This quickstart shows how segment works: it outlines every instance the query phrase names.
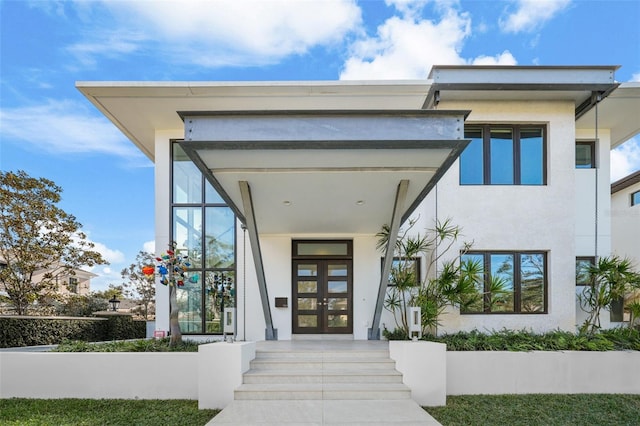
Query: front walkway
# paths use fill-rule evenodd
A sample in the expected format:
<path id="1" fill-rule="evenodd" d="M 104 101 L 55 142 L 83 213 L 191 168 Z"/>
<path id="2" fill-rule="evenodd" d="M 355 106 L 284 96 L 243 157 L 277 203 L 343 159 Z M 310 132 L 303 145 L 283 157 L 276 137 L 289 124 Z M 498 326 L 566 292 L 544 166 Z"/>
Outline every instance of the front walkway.
<path id="1" fill-rule="evenodd" d="M 244 375 L 243 385 L 235 391 L 235 400 L 214 418 L 208 425 L 294 425 L 440 425 L 410 397 L 410 392 L 404 384 L 388 355 L 388 342 L 340 340 L 335 341 L 295 340 L 257 342 L 256 347 L 256 358 L 252 363 L 250 371 Z"/>

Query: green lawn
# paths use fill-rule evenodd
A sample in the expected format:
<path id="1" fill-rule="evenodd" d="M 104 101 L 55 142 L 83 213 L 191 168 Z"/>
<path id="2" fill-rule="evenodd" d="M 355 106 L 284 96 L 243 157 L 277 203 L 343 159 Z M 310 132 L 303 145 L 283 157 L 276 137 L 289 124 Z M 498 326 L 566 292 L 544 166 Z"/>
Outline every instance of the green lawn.
<path id="1" fill-rule="evenodd" d="M 134 425 L 138 426 L 187 425 L 191 426 L 206 425 L 216 414 L 218 410 L 198 410 L 197 401 L 187 400 L 172 400 L 168 401 L 154 400 L 96 400 L 74 399 L 40 400 L 36 399 L 0 399 L 0 425 L 56 426 L 69 425 L 95 426 L 110 425 Z"/>
<path id="2" fill-rule="evenodd" d="M 494 396 L 479 395 L 475 396 L 448 396 L 446 407 L 426 408 L 429 413 L 445 426 L 458 425 L 480 425 L 484 426 L 501 425 L 511 426 L 520 425 L 554 425 L 605 426 L 640 425 L 640 395 L 500 395 Z M 47 400 L 23 399 L 0 399 L 0 425 L 26 425 L 31 426 L 52 425 L 134 425 L 138 426 L 187 425 L 204 425 L 216 414 L 217 410 L 198 410 L 196 401 L 174 400 L 170 401 L 130 400 L 91 400 L 69 399 Z"/>
<path id="3" fill-rule="evenodd" d="M 492 395 L 448 396 L 446 407 L 424 408 L 444 426 L 463 425 L 467 426 L 476 425 L 488 426 L 499 425 L 511 426 L 520 425 L 542 425 L 546 426 L 555 425 L 606 426 L 640 425 L 640 395 L 623 395 L 582 394 L 578 395 Z"/>

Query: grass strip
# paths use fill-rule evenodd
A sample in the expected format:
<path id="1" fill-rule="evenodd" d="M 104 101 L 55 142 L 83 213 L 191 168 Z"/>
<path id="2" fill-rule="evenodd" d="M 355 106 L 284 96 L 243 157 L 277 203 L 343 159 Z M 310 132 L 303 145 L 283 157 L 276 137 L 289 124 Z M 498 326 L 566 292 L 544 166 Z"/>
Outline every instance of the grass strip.
<path id="1" fill-rule="evenodd" d="M 524 425 L 528 426 L 543 425 L 592 425 L 607 426 L 640 425 L 640 395 L 600 394 L 579 394 L 571 395 L 530 394 L 526 395 L 480 395 L 448 396 L 446 407 L 426 407 L 425 410 L 444 426 L 462 425 L 467 426 L 511 426 Z"/>
<path id="2" fill-rule="evenodd" d="M 187 425 L 192 426 L 205 425 L 220 411 L 216 410 L 198 410 L 198 401 L 188 400 L 118 400 L 60 399 L 0 399 L 0 425 L 23 426 L 60 426 L 64 425 L 83 426 L 121 425 L 152 426 L 170 425 L 174 426 Z"/>

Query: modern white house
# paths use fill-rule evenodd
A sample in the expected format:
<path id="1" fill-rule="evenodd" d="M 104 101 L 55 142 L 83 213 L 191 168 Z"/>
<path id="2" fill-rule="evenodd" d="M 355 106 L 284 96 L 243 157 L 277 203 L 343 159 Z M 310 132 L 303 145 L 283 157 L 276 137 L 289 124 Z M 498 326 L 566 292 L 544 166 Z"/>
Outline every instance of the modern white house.
<path id="1" fill-rule="evenodd" d="M 174 240 L 180 253 L 189 256 L 191 280 L 178 289 L 182 333 L 196 336 L 222 333 L 221 302 L 233 300 L 237 311 L 234 334 L 241 340 L 287 340 L 314 335 L 339 335 L 353 340 L 380 339 L 380 329 L 395 323 L 383 307 L 393 253 L 377 250 L 377 233 L 387 224 L 393 237 L 409 219 L 417 220 L 416 233 L 448 218 L 463 229 L 464 240 L 474 242 L 468 255 L 482 263 L 486 275 L 501 275 L 510 290 L 508 301 L 497 308 L 482 302 L 471 311 L 450 310 L 442 318 L 442 331 L 509 329 L 572 330 L 584 319 L 577 303 L 577 266 L 613 253 L 609 151 L 640 132 L 640 84 L 615 82 L 616 66 L 434 66 L 427 80 L 401 81 L 193 82 L 77 82 L 77 88 L 155 164 L 155 230 L 158 255 Z M 159 283 L 156 308 L 156 329 L 169 330 L 169 291 Z M 638 180 L 624 190 L 640 191 Z M 458 256 L 463 240 L 449 252 Z M 638 231 L 638 214 L 629 217 Z M 426 259 L 418 259 L 424 274 Z"/>

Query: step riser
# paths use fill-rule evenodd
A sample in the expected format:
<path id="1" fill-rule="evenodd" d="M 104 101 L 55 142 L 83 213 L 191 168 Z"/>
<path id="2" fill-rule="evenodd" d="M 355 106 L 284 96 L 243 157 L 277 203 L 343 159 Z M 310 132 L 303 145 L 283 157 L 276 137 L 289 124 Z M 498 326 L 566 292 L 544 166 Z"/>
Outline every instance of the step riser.
<path id="1" fill-rule="evenodd" d="M 263 375 L 245 374 L 243 383 L 248 384 L 283 384 L 306 383 L 402 383 L 402 375 L 339 375 L 335 376 L 325 375 Z"/>
<path id="2" fill-rule="evenodd" d="M 235 391 L 235 400 L 397 400 L 410 399 L 411 395 L 410 391 L 348 391 L 254 391 Z"/>
<path id="3" fill-rule="evenodd" d="M 304 361 L 296 362 L 292 361 L 290 362 L 279 360 L 268 361 L 260 360 L 255 360 L 250 363 L 251 369 L 262 370 L 279 370 L 304 370 L 308 371 L 345 370 L 353 371 L 364 370 L 395 370 L 395 363 L 391 361 L 352 362 L 308 362 Z"/>
<path id="4" fill-rule="evenodd" d="M 343 352 L 325 352 L 321 353 L 305 352 L 278 352 L 276 351 L 272 352 L 256 351 L 256 359 L 288 359 L 292 358 L 313 359 L 332 359 L 330 358 L 339 359 L 368 358 L 389 359 L 389 351 L 377 351 Z"/>

